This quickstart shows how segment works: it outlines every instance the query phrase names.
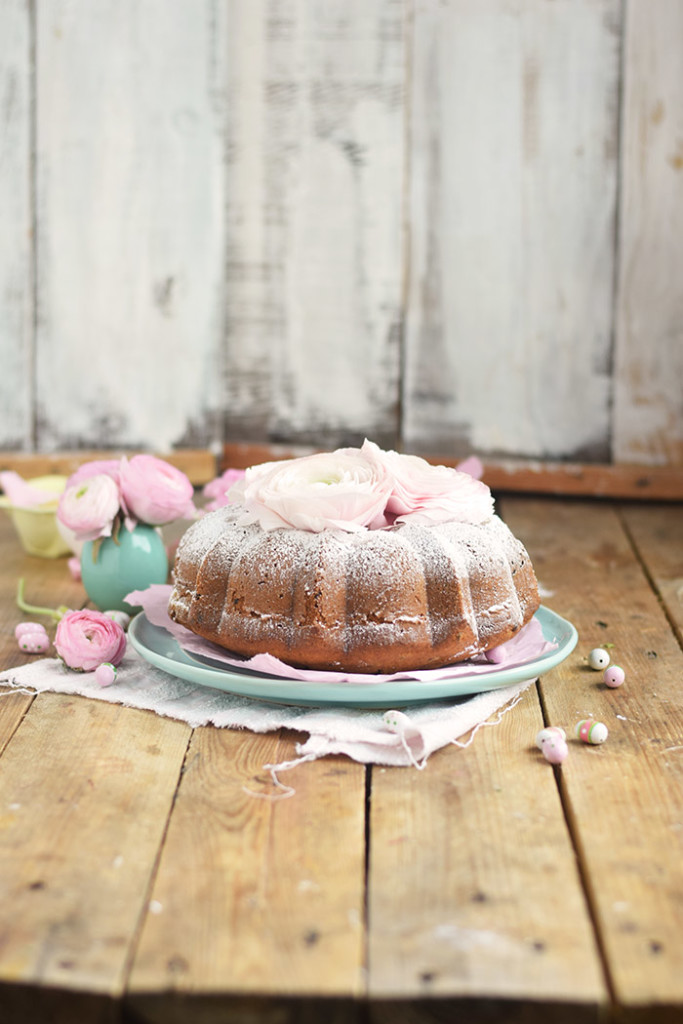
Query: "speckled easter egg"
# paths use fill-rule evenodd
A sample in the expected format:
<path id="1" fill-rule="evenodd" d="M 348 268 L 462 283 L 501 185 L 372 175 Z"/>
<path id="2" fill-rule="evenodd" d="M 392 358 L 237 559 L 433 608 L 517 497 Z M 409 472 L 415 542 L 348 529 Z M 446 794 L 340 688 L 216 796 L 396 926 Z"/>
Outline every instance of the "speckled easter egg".
<path id="1" fill-rule="evenodd" d="M 606 686 L 610 688 L 618 688 L 625 682 L 625 672 L 619 665 L 612 665 L 606 669 L 603 676 L 603 680 Z"/>
<path id="2" fill-rule="evenodd" d="M 545 760 L 554 765 L 562 764 L 568 756 L 568 747 L 565 741 L 558 736 L 543 743 L 541 749 Z"/>
<path id="3" fill-rule="evenodd" d="M 539 749 L 543 749 L 544 744 L 552 740 L 561 739 L 562 741 L 566 741 L 566 733 L 560 726 L 550 726 L 539 731 L 536 737 L 536 744 Z"/>
<path id="4" fill-rule="evenodd" d="M 583 742 L 589 744 L 596 745 L 604 743 L 608 736 L 608 729 L 604 723 L 590 719 L 580 721 L 576 727 L 576 736 Z"/>
<path id="5" fill-rule="evenodd" d="M 607 651 L 601 648 L 596 648 L 590 651 L 588 658 L 588 662 L 591 668 L 597 671 L 605 670 L 610 663 L 610 657 Z"/>

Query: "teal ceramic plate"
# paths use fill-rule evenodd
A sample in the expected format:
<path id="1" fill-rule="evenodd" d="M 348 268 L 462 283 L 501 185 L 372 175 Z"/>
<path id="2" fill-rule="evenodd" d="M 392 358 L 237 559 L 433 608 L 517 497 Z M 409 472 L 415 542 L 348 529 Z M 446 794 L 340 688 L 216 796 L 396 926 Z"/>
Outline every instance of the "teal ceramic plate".
<path id="1" fill-rule="evenodd" d="M 577 644 L 578 636 L 574 625 L 542 606 L 536 614 L 546 640 L 557 643 L 557 648 L 537 658 L 513 667 L 494 669 L 489 673 L 469 673 L 431 682 L 404 680 L 380 683 L 316 682 L 302 681 L 276 676 L 259 675 L 249 670 L 223 669 L 200 663 L 184 653 L 173 636 L 165 629 L 152 625 L 142 612 L 131 621 L 128 635 L 134 647 L 148 662 L 178 678 L 250 698 L 284 704 L 307 706 L 340 706 L 362 708 L 400 707 L 445 699 L 457 698 L 504 687 L 535 678 L 549 671 L 567 658 Z"/>

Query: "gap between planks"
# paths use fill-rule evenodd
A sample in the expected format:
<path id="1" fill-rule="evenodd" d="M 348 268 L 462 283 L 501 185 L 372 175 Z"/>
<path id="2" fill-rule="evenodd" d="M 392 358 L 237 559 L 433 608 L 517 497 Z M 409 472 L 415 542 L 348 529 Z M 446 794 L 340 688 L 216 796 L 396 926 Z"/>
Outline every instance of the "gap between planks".
<path id="1" fill-rule="evenodd" d="M 285 732 L 263 735 L 208 728 L 195 730 L 188 764 L 182 777 L 152 894 L 161 911 L 146 916 L 129 980 L 127 998 L 133 1004 L 159 1016 L 169 988 L 183 998 L 201 996 L 295 997 L 304 995 L 354 998 L 362 994 L 364 957 L 363 927 L 365 839 L 365 767 L 342 757 L 326 758 L 303 765 L 293 781 L 296 799 L 273 799 L 273 785 L 262 765 L 293 757 L 293 735 Z M 166 920 L 174 920 L 174 934 L 170 935 Z"/>
<path id="2" fill-rule="evenodd" d="M 618 508 L 620 521 L 653 591 L 682 649 L 683 645 L 683 509 L 675 509 L 669 506 L 651 507 L 645 517 L 637 505 L 623 505 Z"/>
<path id="3" fill-rule="evenodd" d="M 436 999 L 460 1002 L 475 999 L 521 1005 L 561 1001 L 573 1005 L 578 1019 L 593 1020 L 608 1000 L 591 927 L 555 782 L 533 741 L 543 723 L 535 687 L 494 729 L 482 730 L 467 750 L 444 749 L 433 754 L 424 773 L 373 768 L 372 843 L 370 854 L 369 984 L 372 1001 Z"/>
<path id="4" fill-rule="evenodd" d="M 559 798 L 563 812 L 567 830 L 574 852 L 578 874 L 583 891 L 587 909 L 593 929 L 596 946 L 599 955 L 610 1004 L 613 1009 L 616 1005 L 617 1001 L 596 907 L 581 851 L 580 841 L 560 766 L 554 766 L 553 770 Z M 537 681 L 536 686 L 543 716 L 544 726 L 549 728 L 553 723 L 540 685 Z"/>
<path id="5" fill-rule="evenodd" d="M 656 565 L 648 577 L 640 560 L 651 563 L 651 551 L 659 545 L 661 561 L 668 546 L 658 538 L 664 516 L 681 551 L 681 520 L 678 508 L 641 506 L 625 514 L 640 521 L 639 558 L 620 522 L 620 509 L 598 502 L 563 502 L 517 498 L 505 501 L 505 519 L 525 543 L 542 583 L 554 589 L 548 603 L 577 626 L 580 640 L 577 652 L 586 655 L 591 648 L 613 642 L 612 660 L 624 666 L 628 677 L 622 689 L 610 691 L 598 675 L 572 657 L 540 681 L 548 721 L 570 731 L 581 718 L 593 717 L 606 723 L 611 733 L 604 747 L 584 746 L 571 737 L 570 756 L 561 769 L 566 808 L 605 955 L 616 1003 L 621 1011 L 636 1015 L 649 1009 L 663 1012 L 683 999 L 680 904 L 683 896 L 683 875 L 677 850 L 683 819 L 683 803 L 679 781 L 681 769 L 676 758 L 683 734 L 683 717 L 680 694 L 681 650 L 652 581 L 659 573 Z"/>
<path id="6" fill-rule="evenodd" d="M 182 779 L 188 764 L 188 758 L 195 730 L 191 728 L 188 734 L 186 747 L 171 800 L 166 821 L 149 877 L 146 893 L 140 907 L 140 912 L 131 939 L 122 972 L 122 991 L 124 995 L 128 991 L 130 976 L 132 971 L 146 918 L 151 911 L 152 901 L 152 895 L 158 874 L 160 862 L 167 838 L 171 820 L 178 796 Z"/>

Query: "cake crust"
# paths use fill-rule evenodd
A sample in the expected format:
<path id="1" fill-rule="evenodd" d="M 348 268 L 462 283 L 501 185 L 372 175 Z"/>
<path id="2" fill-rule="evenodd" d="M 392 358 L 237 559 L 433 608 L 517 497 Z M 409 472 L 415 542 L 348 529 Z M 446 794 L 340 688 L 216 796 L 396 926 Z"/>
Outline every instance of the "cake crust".
<path id="1" fill-rule="evenodd" d="M 497 516 L 477 524 L 450 522 L 426 525 L 407 522 L 380 530 L 314 532 L 283 529 L 264 531 L 258 524 L 240 525 L 242 506 L 231 504 L 208 514 L 191 526 L 181 540 L 175 560 L 169 615 L 176 623 L 240 656 L 249 657 L 266 652 L 296 667 L 377 674 L 440 667 L 480 654 L 512 638 L 537 610 L 540 602 L 535 574 L 526 550 Z"/>

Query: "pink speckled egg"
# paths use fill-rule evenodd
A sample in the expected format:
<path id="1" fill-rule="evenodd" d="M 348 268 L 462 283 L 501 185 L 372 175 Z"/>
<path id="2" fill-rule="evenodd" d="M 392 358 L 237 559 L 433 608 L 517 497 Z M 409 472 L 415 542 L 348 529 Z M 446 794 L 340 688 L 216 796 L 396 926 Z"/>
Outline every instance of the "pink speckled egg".
<path id="1" fill-rule="evenodd" d="M 391 732 L 401 735 L 406 739 L 414 737 L 419 735 L 419 731 L 408 716 L 397 710 L 390 710 L 383 715 L 384 722 L 387 729 Z"/>
<path id="2" fill-rule="evenodd" d="M 540 730 L 536 737 L 536 744 L 541 751 L 545 743 L 550 741 L 559 739 L 566 742 L 566 733 L 560 726 L 551 726 Z"/>
<path id="3" fill-rule="evenodd" d="M 19 647 L 23 652 L 34 654 L 46 652 L 50 645 L 50 641 L 45 630 L 41 631 L 26 632 L 22 633 L 18 640 Z"/>
<path id="4" fill-rule="evenodd" d="M 603 680 L 606 686 L 610 688 L 618 688 L 625 682 L 625 672 L 619 665 L 612 665 L 606 669 L 603 676 Z"/>
<path id="5" fill-rule="evenodd" d="M 22 622 L 17 625 L 15 629 L 15 637 L 18 641 L 24 634 L 31 633 L 42 633 L 48 635 L 45 628 L 41 623 L 27 622 Z"/>
<path id="6" fill-rule="evenodd" d="M 545 760 L 554 765 L 562 764 L 568 756 L 568 747 L 566 743 L 563 739 L 557 737 L 544 742 L 541 749 Z"/>
<path id="7" fill-rule="evenodd" d="M 576 727 L 576 736 L 583 742 L 588 744 L 597 745 L 604 743 L 608 736 L 608 729 L 604 723 L 590 719 L 580 721 Z"/>
<path id="8" fill-rule="evenodd" d="M 115 681 L 117 673 L 116 667 L 110 663 L 102 663 L 95 671 L 95 679 L 98 684 L 103 687 L 109 686 Z"/>

